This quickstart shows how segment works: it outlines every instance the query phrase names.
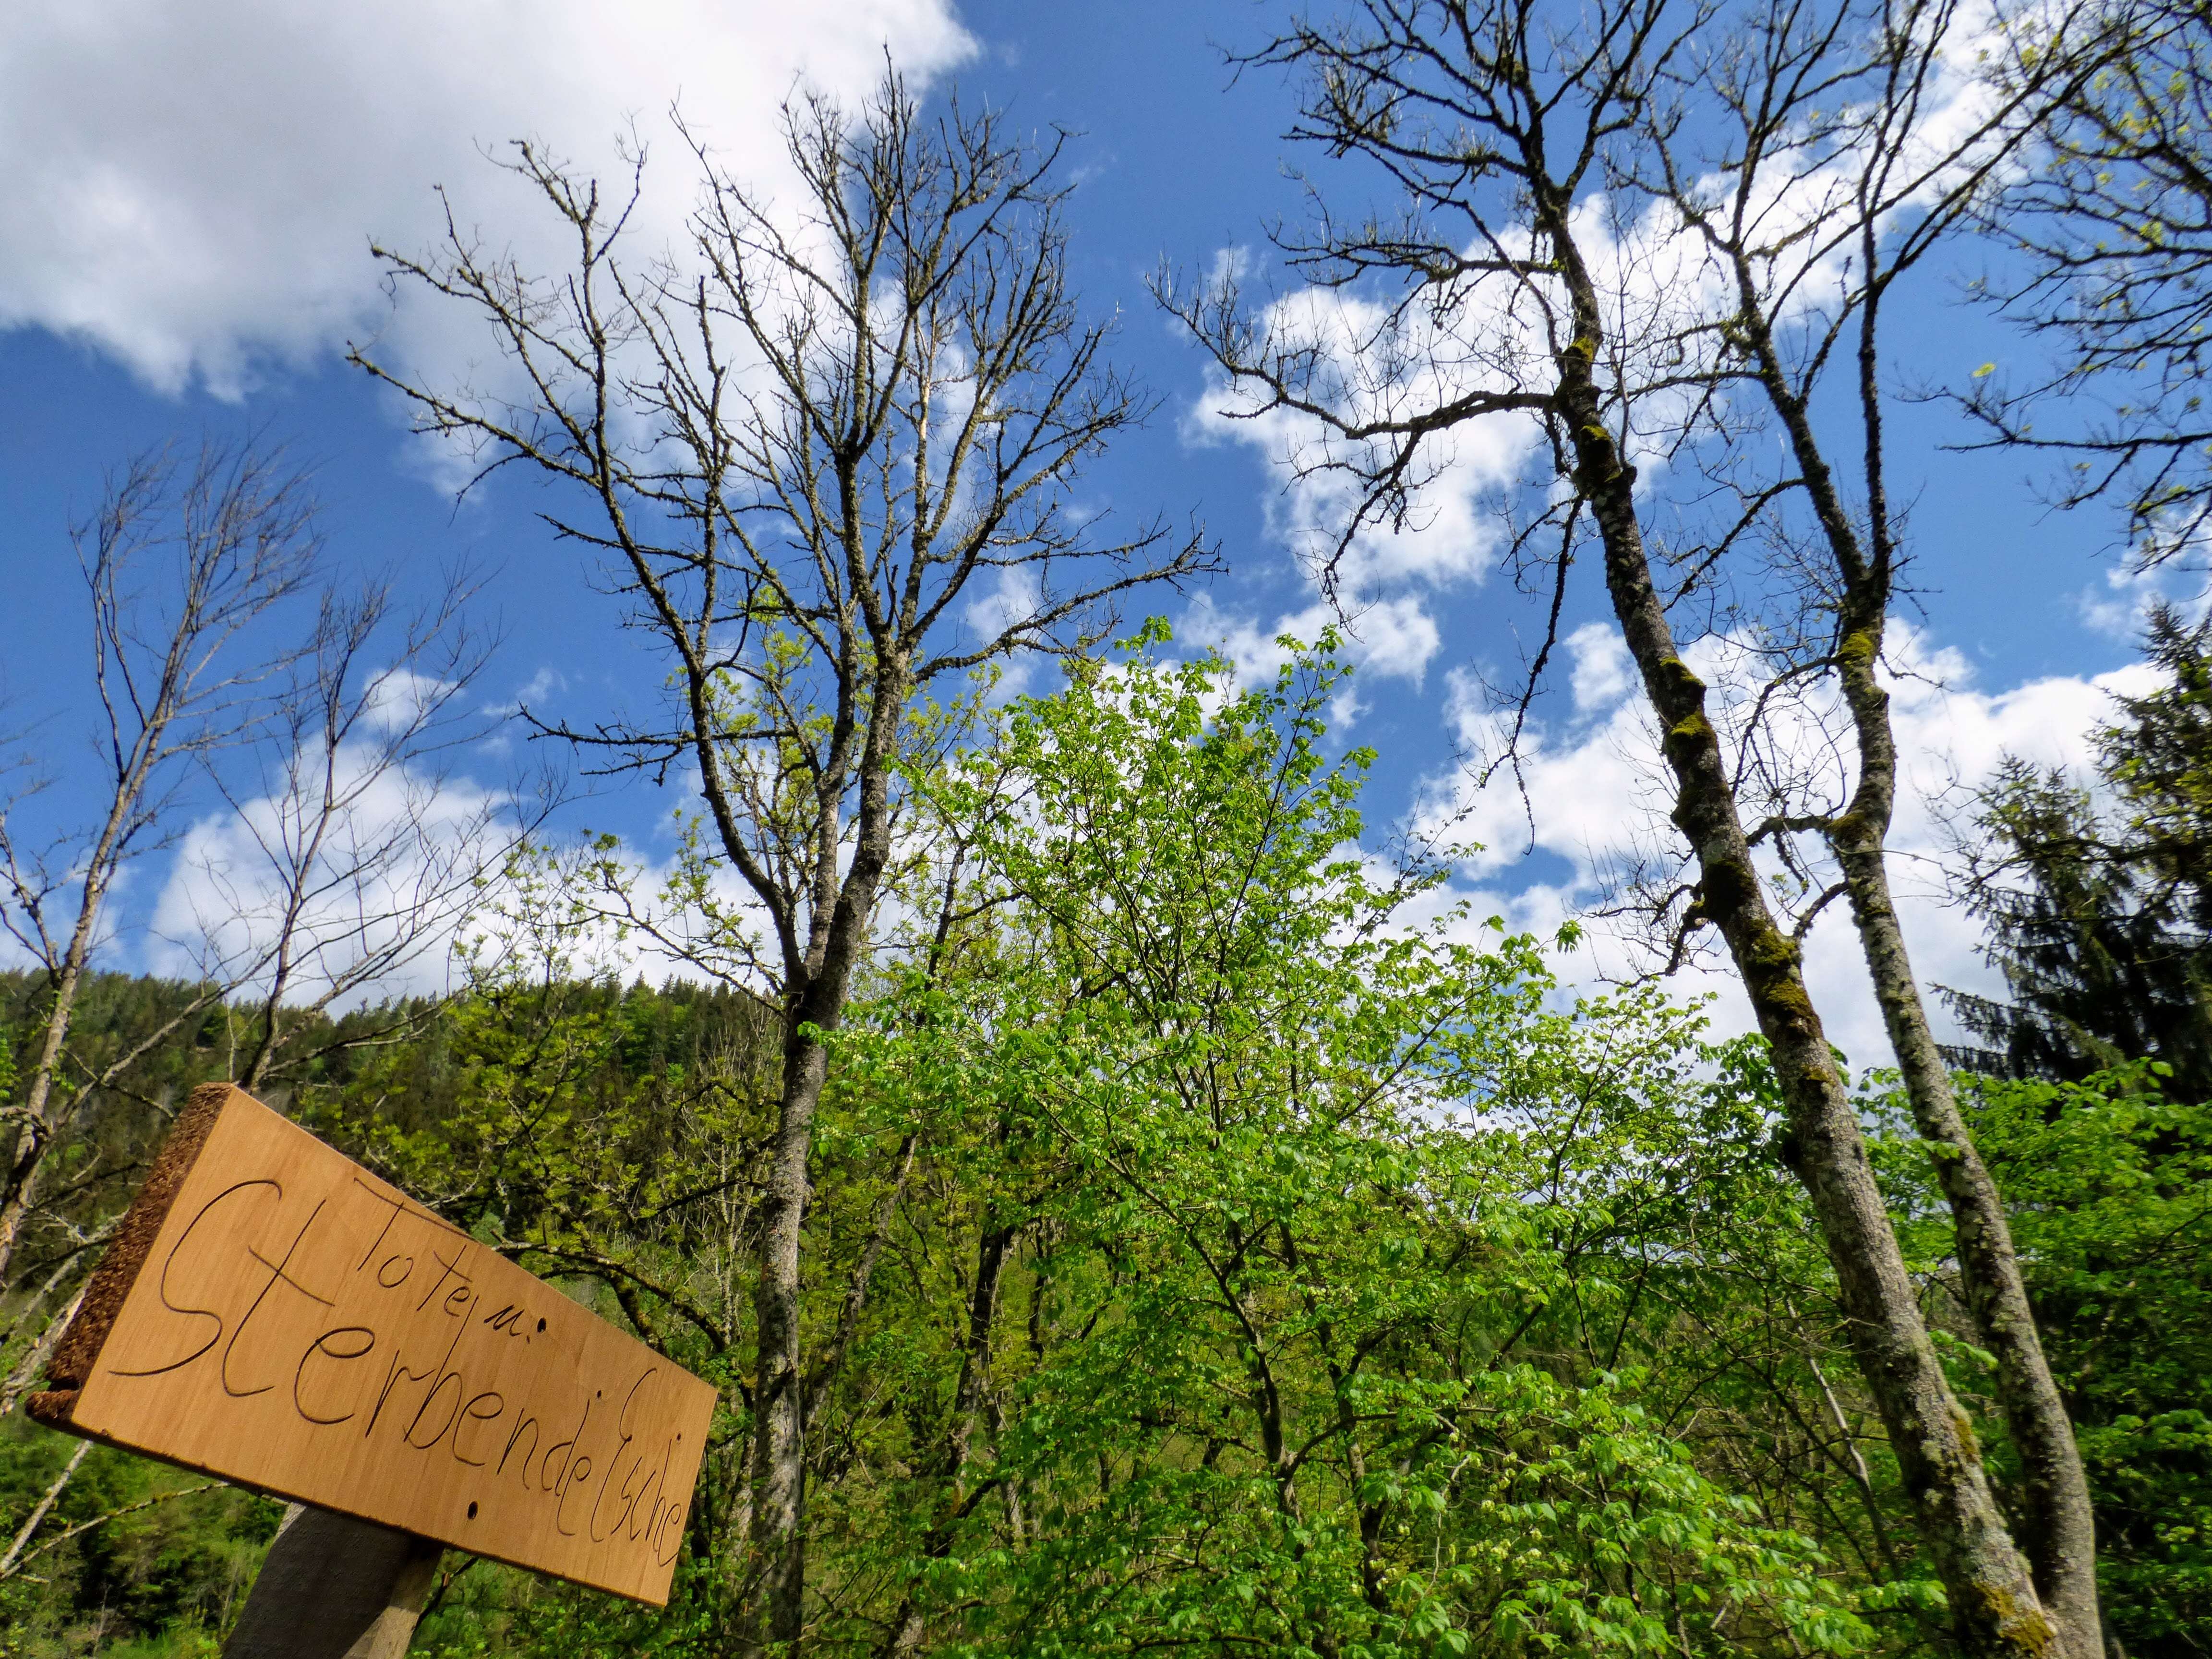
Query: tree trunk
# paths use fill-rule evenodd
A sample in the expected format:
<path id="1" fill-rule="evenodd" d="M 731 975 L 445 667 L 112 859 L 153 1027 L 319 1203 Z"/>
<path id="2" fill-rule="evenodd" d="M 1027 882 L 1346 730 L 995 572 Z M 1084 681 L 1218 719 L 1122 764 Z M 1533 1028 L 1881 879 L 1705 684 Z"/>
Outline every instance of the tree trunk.
<path id="1" fill-rule="evenodd" d="M 98 893 L 88 886 L 83 912 L 56 987 L 40 1052 L 4 1173 L 5 1187 L 0 1189 L 0 1284 L 5 1283 L 33 1202 L 39 1173 L 55 1133 L 50 1115 L 53 1085 L 60 1065 L 83 972 L 83 962 L 99 902 Z"/>
<path id="2" fill-rule="evenodd" d="M 751 1532 L 768 1560 L 763 1628 L 769 1644 L 796 1644 L 804 1623 L 805 1402 L 803 1382 L 800 1318 L 802 1224 L 811 1188 L 809 1170 L 812 1127 L 827 1073 L 827 1052 L 822 1042 L 799 1029 L 806 1022 L 794 1017 L 786 1044 L 783 1093 L 776 1133 L 772 1142 L 763 1212 L 763 1261 L 755 1299 L 758 1348 Z"/>
<path id="3" fill-rule="evenodd" d="M 1860 771 L 1847 811 L 1825 827 L 1828 844 L 1839 866 L 1863 953 L 1919 1134 L 1927 1144 L 1954 1219 L 1956 1253 L 1966 1301 L 1995 1360 L 1999 1404 L 2022 1462 L 2023 1540 L 2043 1607 L 2057 1628 L 2053 1659 L 2098 1659 L 2103 1650 L 2096 1587 L 2094 1510 L 2067 1410 L 2049 1370 L 2018 1266 L 2002 1200 L 1965 1126 L 1910 963 L 1887 876 L 1885 842 L 1894 817 L 1899 765 L 1888 695 L 1877 677 L 1893 588 L 1895 550 L 1887 507 L 1876 340 L 1882 293 L 1875 288 L 1863 300 L 1858 349 L 1858 393 L 1865 433 L 1866 539 L 1864 545 L 1822 453 L 1802 395 L 1790 385 L 1769 328 L 1755 317 L 1751 330 L 1763 383 L 1782 421 L 1843 586 L 1835 666 L 1854 727 Z M 1747 296 L 1757 289 L 1750 270 L 1738 259 L 1738 285 Z M 1876 251 L 1869 244 L 1862 253 L 1871 270 Z"/>
<path id="4" fill-rule="evenodd" d="M 1829 841 L 1841 866 L 1863 952 L 1916 1121 L 1953 1214 L 1960 1281 L 1984 1345 L 1995 1358 L 1997 1398 L 2022 1464 L 2023 1540 L 2043 1607 L 2057 1628 L 2053 1659 L 2098 1659 L 2103 1649 L 2095 1576 L 2094 1519 L 2087 1484 L 2067 1411 L 2045 1359 L 2015 1255 L 2001 1195 L 1974 1146 L 1958 1107 L 1950 1073 L 1935 1042 L 1909 959 L 1887 878 L 1883 844 L 1893 810 L 1896 762 L 1887 692 L 1875 678 L 1881 630 L 1876 622 L 1846 634 L 1839 656 L 1844 687 L 1857 730 L 1863 769 L 1850 811 L 1831 828 Z"/>
<path id="5" fill-rule="evenodd" d="M 1578 258 L 1563 193 L 1538 200 L 1538 227 L 1556 252 L 1572 307 L 1573 341 L 1559 354 L 1556 416 L 1572 435 L 1576 485 L 1591 509 L 1602 542 L 1608 595 L 1663 734 L 1662 749 L 1679 789 L 1672 819 L 1691 844 L 1700 877 L 1689 921 L 1710 922 L 1721 931 L 1771 1051 L 1785 1114 L 1782 1157 L 1807 1190 L 1835 1273 L 1855 1353 L 1885 1424 L 1948 1600 L 1958 1638 L 1967 1654 L 2041 1659 L 2055 1634 L 1990 1488 L 1969 1419 L 1949 1392 L 1872 1173 L 1857 1121 L 1802 980 L 1798 945 L 1777 926 L 1765 902 L 1718 738 L 1705 712 L 1705 686 L 1682 660 L 1652 577 L 1636 513 L 1633 470 L 1624 463 L 1606 422 L 1592 368 L 1604 334 L 1595 288 Z"/>
<path id="6" fill-rule="evenodd" d="M 66 1465 L 16 1533 L 3 1557 L 0 1557 L 0 1580 L 13 1574 L 28 1543 L 67 1487 L 94 1443 L 88 1440 L 81 1441 Z"/>
<path id="7" fill-rule="evenodd" d="M 812 1128 L 827 1076 L 828 1050 L 822 1036 L 838 1028 L 870 930 L 875 894 L 891 850 L 890 773 L 908 684 L 904 660 L 882 662 L 856 779 L 858 803 L 853 856 L 842 884 L 834 880 L 839 848 L 835 814 L 827 810 L 815 854 L 825 873 L 817 884 L 816 923 L 805 960 L 788 963 L 782 1100 L 771 1149 L 763 1220 L 763 1260 L 755 1302 L 758 1343 L 752 1537 L 769 1563 L 763 1628 L 766 1642 L 795 1654 L 805 1620 L 806 1394 L 801 1323 L 803 1222 L 810 1194 Z M 824 921 L 822 902 L 834 893 Z"/>
<path id="8" fill-rule="evenodd" d="M 171 700 L 166 687 L 147 733 L 119 780 L 100 835 L 90 855 L 83 879 L 77 915 L 65 950 L 58 963 L 49 957 L 47 965 L 53 976 L 54 997 L 4 1173 L 5 1188 L 0 1188 L 0 1285 L 4 1285 L 33 1203 L 39 1171 L 57 1133 L 52 1093 L 63 1060 L 76 998 L 81 991 L 108 884 L 114 872 L 129 814 L 142 790 L 149 762 L 144 758 L 167 724 Z"/>

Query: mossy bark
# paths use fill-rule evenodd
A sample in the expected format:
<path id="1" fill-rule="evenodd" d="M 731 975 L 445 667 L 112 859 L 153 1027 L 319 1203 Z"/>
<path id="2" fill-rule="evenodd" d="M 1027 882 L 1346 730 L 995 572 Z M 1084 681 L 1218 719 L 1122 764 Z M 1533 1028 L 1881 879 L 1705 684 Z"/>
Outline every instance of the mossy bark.
<path id="1" fill-rule="evenodd" d="M 1840 672 L 1858 734 L 1862 774 L 1849 811 L 1835 823 L 1828 839 L 1841 867 L 1864 955 L 1916 1122 L 1952 1212 L 1960 1285 L 1984 1346 L 1995 1358 L 1994 1377 L 1999 1404 L 2021 1463 L 2021 1537 L 2044 1607 L 2057 1628 L 2051 1652 L 2069 1659 L 2098 1659 L 2103 1650 L 2096 1588 L 2094 1522 L 2089 1491 L 2069 1416 L 2045 1358 L 2012 1241 L 2002 1195 L 1972 1140 L 1918 991 L 1888 881 L 1883 844 L 1893 807 L 1896 761 L 1886 692 L 1875 676 L 1878 623 L 1847 636 Z"/>
<path id="2" fill-rule="evenodd" d="M 1863 951 L 1918 1133 L 1927 1144 L 1954 1220 L 1960 1284 L 1984 1346 L 1994 1357 L 1997 1401 L 2021 1462 L 2021 1538 L 2044 1609 L 2055 1626 L 2051 1653 L 2065 1659 L 2098 1659 L 2104 1649 L 2096 1586 L 2094 1520 L 2089 1490 L 2066 1407 L 2044 1355 L 1999 1190 L 1979 1157 L 1959 1108 L 1949 1070 L 1934 1038 L 1907 950 L 1888 878 L 1885 846 L 1896 807 L 1898 757 L 1889 698 L 1877 675 L 1894 583 L 1895 549 L 1886 497 L 1882 411 L 1875 348 L 1882 292 L 1871 287 L 1859 307 L 1857 388 L 1864 438 L 1864 534 L 1846 507 L 1799 390 L 1790 380 L 1757 298 L 1756 279 L 1738 258 L 1738 289 L 1747 300 L 1742 325 L 1754 370 L 1782 424 L 1834 567 L 1839 594 L 1833 665 L 1854 728 L 1859 775 L 1845 811 L 1826 825 L 1826 839 L 1841 872 Z"/>
<path id="3" fill-rule="evenodd" d="M 1592 368 L 1604 337 L 1596 289 L 1576 246 L 1565 192 L 1538 193 L 1536 218 L 1572 307 L 1571 342 L 1557 355 L 1556 418 L 1572 437 L 1575 483 L 1594 517 L 1602 545 L 1608 596 L 1663 733 L 1663 753 L 1678 789 L 1672 819 L 1691 844 L 1697 864 L 1698 911 L 1723 938 L 1772 1053 L 1785 1115 L 1783 1158 L 1808 1194 L 1838 1283 L 1856 1359 L 1882 1417 L 1949 1605 L 1960 1645 L 1970 1655 L 2046 1656 L 2057 1632 L 1992 1493 L 1969 1419 L 1949 1391 L 1876 1184 L 1852 1105 L 1804 982 L 1797 944 L 1777 925 L 1758 878 L 1729 771 L 1705 708 L 1705 685 L 1682 660 L 1650 566 L 1634 501 L 1634 478 L 1609 429 Z"/>

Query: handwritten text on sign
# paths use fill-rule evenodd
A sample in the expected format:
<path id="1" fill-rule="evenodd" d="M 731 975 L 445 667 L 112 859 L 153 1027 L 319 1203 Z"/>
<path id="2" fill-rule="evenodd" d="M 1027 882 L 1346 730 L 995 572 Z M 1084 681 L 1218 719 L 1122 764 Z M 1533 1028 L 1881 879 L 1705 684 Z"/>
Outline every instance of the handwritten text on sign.
<path id="1" fill-rule="evenodd" d="M 251 1097 L 233 1089 L 222 1101 L 67 1409 L 66 1427 L 255 1486 L 650 1602 L 665 1602 L 713 1409 L 712 1389 L 434 1215 Z"/>

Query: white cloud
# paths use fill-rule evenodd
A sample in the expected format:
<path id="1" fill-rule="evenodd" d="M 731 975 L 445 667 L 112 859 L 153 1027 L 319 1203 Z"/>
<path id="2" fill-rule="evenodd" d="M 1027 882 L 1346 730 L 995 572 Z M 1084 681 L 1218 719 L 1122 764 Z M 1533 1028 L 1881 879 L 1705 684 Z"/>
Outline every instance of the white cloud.
<path id="1" fill-rule="evenodd" d="M 548 697 L 568 689 L 568 676 L 550 665 L 541 665 L 509 700 L 487 705 L 482 712 L 489 715 L 502 717 L 513 715 L 526 708 L 541 708 Z"/>
<path id="2" fill-rule="evenodd" d="M 376 6 L 306 3 L 306 0 L 32 0 L 0 10 L 0 326 L 40 326 L 95 343 L 156 386 L 173 391 L 197 382 L 235 396 L 271 367 L 310 363 L 386 316 L 370 237 L 405 250 L 428 245 L 442 229 L 434 185 L 453 191 L 464 228 L 482 223 L 495 245 L 550 235 L 482 152 L 526 136 L 583 167 L 610 175 L 616 136 L 631 121 L 665 152 L 674 148 L 665 112 L 679 100 L 686 118 L 739 174 L 774 185 L 781 168 L 775 108 L 799 76 L 850 98 L 880 75 L 884 48 L 910 76 L 926 80 L 972 49 L 946 0 L 388 0 Z M 690 207 L 692 173 L 672 156 L 652 176 L 634 229 L 650 249 L 671 240 Z M 398 355 L 415 362 L 461 344 L 404 315 Z M 550 266 L 563 251 L 552 242 L 515 241 L 520 258 Z"/>
<path id="3" fill-rule="evenodd" d="M 1354 601 L 1409 589 L 1443 589 L 1479 581 L 1492 566 L 1507 526 L 1491 507 L 1497 492 L 1519 477 L 1540 433 L 1526 415 L 1505 413 L 1469 420 L 1428 441 L 1405 513 L 1393 523 L 1364 522 L 1340 553 L 1338 538 L 1362 498 L 1358 471 L 1385 453 L 1380 446 L 1340 439 L 1310 417 L 1285 409 L 1265 410 L 1254 387 L 1214 375 L 1186 414 L 1182 431 L 1190 442 L 1239 442 L 1260 452 L 1283 479 L 1266 504 L 1268 528 L 1310 572 L 1334 559 L 1338 590 Z M 1309 346 L 1319 368 L 1318 399 L 1356 419 L 1377 420 L 1443 403 L 1480 387 L 1501 392 L 1528 382 L 1513 291 L 1494 283 L 1472 289 L 1448 330 L 1419 319 L 1401 326 L 1378 304 L 1340 290 L 1309 289 L 1287 295 L 1265 309 L 1262 330 Z"/>
<path id="4" fill-rule="evenodd" d="M 1271 678 L 1290 660 L 1291 653 L 1279 641 L 1286 636 L 1310 647 L 1328 628 L 1334 627 L 1342 639 L 1342 655 L 1365 677 L 1402 679 L 1418 686 L 1442 644 L 1438 626 L 1417 599 L 1406 596 L 1376 601 L 1342 618 L 1328 604 L 1317 602 L 1265 624 L 1250 616 L 1224 611 L 1208 595 L 1200 595 L 1188 608 L 1176 631 L 1184 645 L 1214 647 L 1234 665 L 1240 684 Z"/>
<path id="5" fill-rule="evenodd" d="M 185 979 L 243 980 L 242 989 L 265 991 L 286 915 L 296 908 L 289 1001 L 313 1001 L 337 992 L 338 1007 L 372 997 L 434 994 L 447 984 L 453 945 L 484 878 L 494 876 L 513 835 L 506 797 L 465 777 L 436 775 L 411 767 L 379 744 L 343 744 L 333 754 L 326 790 L 320 750 L 306 752 L 276 776 L 281 787 L 198 819 L 182 836 L 151 913 L 140 971 Z"/>
<path id="6" fill-rule="evenodd" d="M 2146 569 L 2132 564 L 2118 564 L 2106 572 L 2101 583 L 2084 588 L 2077 601 L 2081 619 L 2092 630 L 2130 645 L 2141 643 L 2153 607 L 2165 604 L 2190 618 L 2201 617 L 2212 605 L 2212 586 L 2203 549 L 2193 547 L 2181 556 Z"/>
<path id="7" fill-rule="evenodd" d="M 376 675 L 364 696 L 360 730 L 371 736 L 391 737 L 420 727 L 451 697 L 454 687 L 448 683 L 406 667 L 393 667 Z"/>
<path id="8" fill-rule="evenodd" d="M 1612 979 L 1652 965 L 1626 923 L 1590 917 L 1616 871 L 1644 853 L 1679 845 L 1665 817 L 1672 797 L 1644 702 L 1627 675 L 1584 676 L 1584 666 L 1607 653 L 1586 638 L 1577 651 L 1577 719 L 1559 728 L 1533 723 L 1523 736 L 1525 798 L 1504 778 L 1479 791 L 1457 774 L 1436 778 L 1420 814 L 1431 826 L 1458 814 L 1457 832 L 1486 846 L 1462 866 L 1471 884 L 1455 889 L 1478 919 L 1498 914 L 1512 927 L 1547 935 L 1570 916 L 1589 921 L 1587 953 L 1562 969 Z M 1916 972 L 1923 989 L 1938 983 L 1971 989 L 1996 988 L 1978 953 L 1981 924 L 1945 898 L 1950 817 L 2006 754 L 2088 776 L 2094 730 L 2113 714 L 2113 696 L 2139 694 L 2155 683 L 2154 672 L 2140 662 L 2098 678 L 2051 677 L 1998 692 L 1976 689 L 1964 658 L 1900 629 L 1893 654 L 1909 672 L 1889 678 L 1901 765 L 1900 797 L 1890 839 L 1892 878 Z M 1858 1065 L 1890 1063 L 1889 1050 L 1855 933 L 1840 903 L 1823 913 L 1807 939 L 1805 973 L 1831 1037 Z M 1823 708 L 1783 708 L 1773 720 L 1773 742 L 1819 787 L 1838 787 Z M 1711 636 L 1686 651 L 1723 711 L 1744 709 L 1754 690 L 1741 651 Z M 1498 720 L 1464 676 L 1455 674 L 1447 711 L 1466 751 L 1496 752 Z M 1718 962 L 1686 970 L 1675 981 L 1682 993 L 1719 992 L 1718 1022 L 1727 1030 L 1751 1030 L 1750 1011 L 1731 972 Z M 1534 879 L 1513 879 L 1530 852 L 1557 860 Z"/>
<path id="9" fill-rule="evenodd" d="M 1631 684 L 1631 660 L 1626 642 L 1615 625 L 1595 622 L 1577 627 L 1565 641 L 1572 657 L 1571 690 L 1577 712 L 1585 714 L 1611 708 L 1619 702 Z"/>
<path id="10" fill-rule="evenodd" d="M 1038 613 L 1042 605 L 1043 590 L 1034 567 L 1015 566 L 1000 568 L 988 584 L 978 584 L 961 614 L 971 639 L 979 644 L 1000 636 Z M 1041 659 L 1036 653 L 1024 652 L 1001 660 L 994 695 L 1001 700 L 1028 694 L 1034 687 Z"/>

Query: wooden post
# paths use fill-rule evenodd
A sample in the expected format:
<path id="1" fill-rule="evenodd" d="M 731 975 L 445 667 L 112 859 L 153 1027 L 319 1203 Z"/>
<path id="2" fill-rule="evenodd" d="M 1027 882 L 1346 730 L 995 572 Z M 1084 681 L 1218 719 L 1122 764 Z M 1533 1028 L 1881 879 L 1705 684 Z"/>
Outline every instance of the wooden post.
<path id="1" fill-rule="evenodd" d="M 296 1503 L 290 1506 L 227 1645 L 223 1659 L 402 1659 L 434 1583 L 444 1547 L 433 1540 Z"/>

